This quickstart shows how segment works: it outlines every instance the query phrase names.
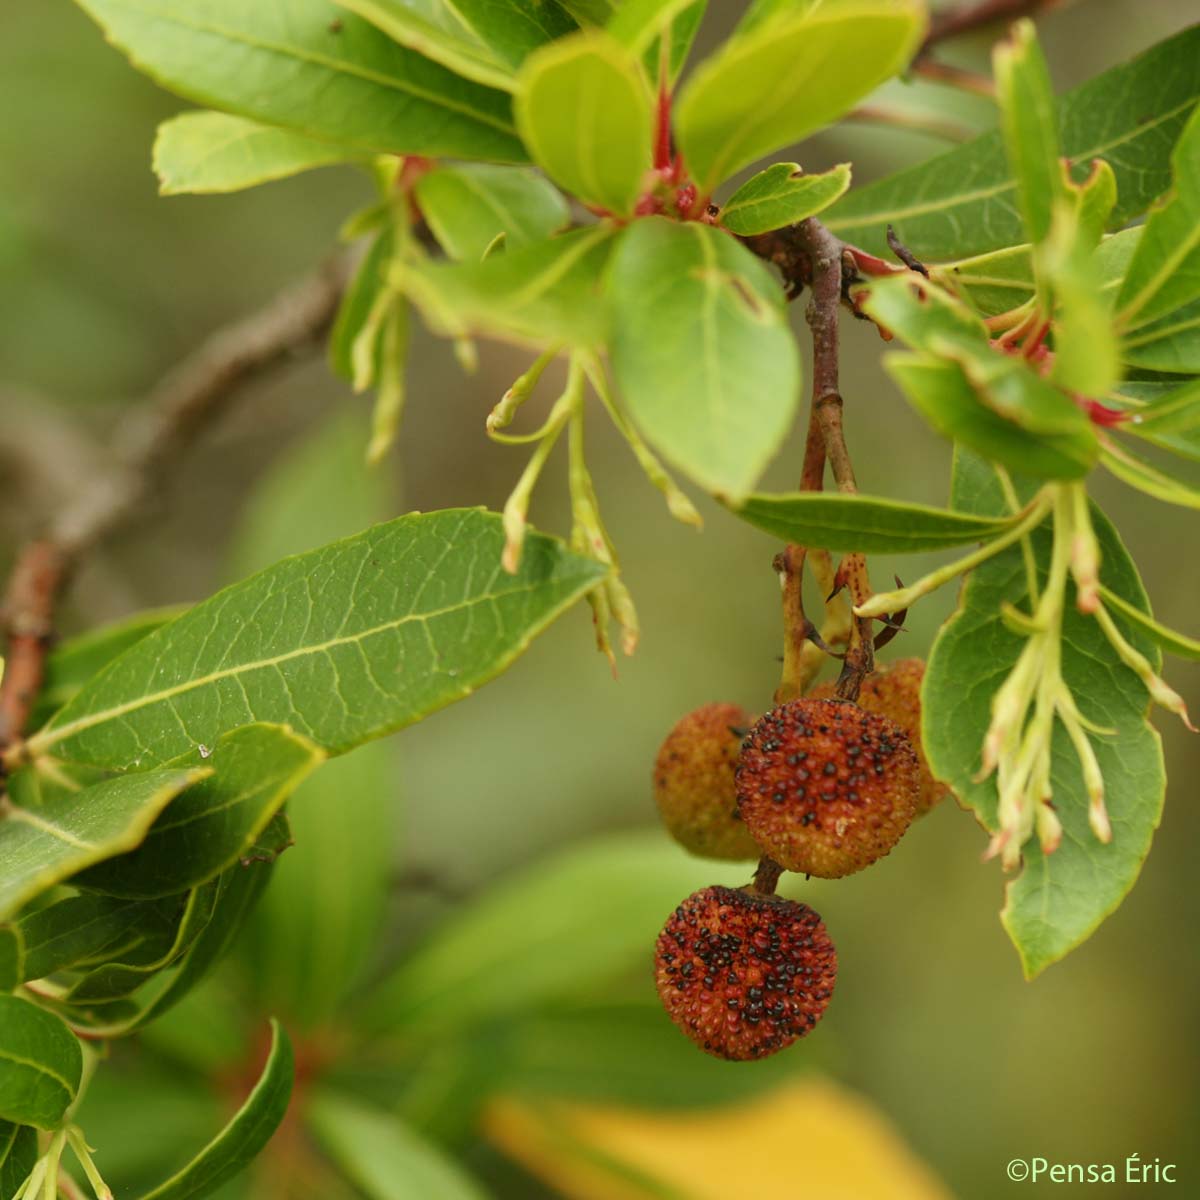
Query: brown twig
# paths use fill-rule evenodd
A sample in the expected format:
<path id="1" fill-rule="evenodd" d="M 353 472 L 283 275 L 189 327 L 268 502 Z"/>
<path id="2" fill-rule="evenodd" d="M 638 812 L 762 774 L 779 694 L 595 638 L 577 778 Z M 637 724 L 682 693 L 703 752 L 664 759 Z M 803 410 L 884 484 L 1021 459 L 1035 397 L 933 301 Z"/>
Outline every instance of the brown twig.
<path id="1" fill-rule="evenodd" d="M 52 641 L 56 604 L 81 556 L 135 512 L 200 430 L 220 415 L 238 388 L 319 341 L 333 320 L 347 277 L 348 263 L 339 255 L 307 278 L 278 295 L 261 311 L 216 333 L 166 375 L 133 414 L 116 430 L 112 454 L 117 464 L 110 475 L 85 488 L 50 523 L 45 536 L 28 544 L 20 553 L 11 574 L 3 608 L 3 630 L 7 643 L 5 671 L 0 684 L 0 753 L 11 763 L 11 752 L 23 734 L 44 673 L 45 658 Z"/>
<path id="2" fill-rule="evenodd" d="M 910 74 L 923 78 L 932 82 L 951 86 L 963 91 L 989 99 L 995 99 L 995 85 L 990 76 L 927 57 L 915 59 L 909 68 Z"/>
<path id="3" fill-rule="evenodd" d="M 1057 0 L 977 0 L 979 2 L 941 10 L 932 16 L 927 34 L 918 53 L 918 57 L 922 56 L 939 43 L 993 24 L 1013 21 L 1025 16 L 1031 16 L 1054 6 Z"/>

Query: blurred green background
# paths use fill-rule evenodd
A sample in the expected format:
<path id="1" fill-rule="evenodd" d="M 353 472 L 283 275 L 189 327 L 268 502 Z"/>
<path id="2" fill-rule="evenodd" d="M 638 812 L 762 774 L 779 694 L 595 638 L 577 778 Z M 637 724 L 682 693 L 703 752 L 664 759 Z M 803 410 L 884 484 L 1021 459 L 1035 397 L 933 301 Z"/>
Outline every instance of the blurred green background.
<path id="1" fill-rule="evenodd" d="M 1194 885 L 1200 743 L 1160 716 L 1171 782 L 1163 825 L 1136 891 L 1087 944 L 1030 986 L 997 920 L 1003 884 L 997 864 L 979 865 L 986 838 L 971 819 L 948 803 L 914 827 L 896 853 L 859 877 L 792 887 L 826 917 L 842 960 L 837 999 L 815 1037 L 787 1053 L 783 1070 L 804 1073 L 812 1063 L 874 1102 L 953 1194 L 968 1200 L 1058 1193 L 1065 1185 L 1011 1185 L 1003 1170 L 1014 1155 L 1084 1163 L 1158 1158 L 1179 1164 L 1173 1195 L 1200 1195 L 1199 959 L 1195 952 L 1200 892 Z M 0 540 L 2 559 L 97 459 L 96 448 L 122 410 L 211 329 L 253 308 L 326 254 L 346 213 L 369 198 L 368 181 L 348 170 L 327 170 L 232 197 L 158 199 L 148 164 L 155 123 L 187 106 L 138 76 L 69 2 L 7 6 L 0 55 Z M 380 796 L 395 836 L 394 878 L 382 962 L 499 878 L 560 848 L 603 833 L 653 825 L 649 772 L 659 740 L 683 711 L 714 698 L 764 708 L 776 681 L 779 632 L 772 542 L 703 502 L 703 535 L 673 523 L 622 443 L 596 418 L 589 439 L 601 504 L 642 617 L 643 646 L 614 679 L 592 646 L 587 608 L 572 611 L 497 683 L 394 740 Z M 80 630 L 139 608 L 202 598 L 256 559 L 254 520 L 246 517 L 265 475 L 339 414 L 364 414 L 366 407 L 313 358 L 246 392 L 180 468 L 144 519 L 94 556 L 72 590 L 66 627 Z M 507 347 L 484 347 L 479 372 L 464 377 L 448 346 L 421 335 L 415 341 L 403 438 L 380 480 L 362 486 L 354 447 L 343 457 L 345 486 L 394 489 L 390 512 L 471 504 L 500 508 L 524 461 L 521 451 L 490 444 L 482 420 L 525 360 Z M 864 488 L 920 501 L 945 500 L 950 451 L 921 425 L 877 367 L 881 345 L 870 325 L 847 322 L 843 365 L 849 439 Z M 1066 88 L 1181 28 L 1195 12 L 1190 0 L 1090 0 L 1051 11 L 1040 23 L 1057 86 Z M 1094 488 L 1141 565 L 1158 617 L 1195 633 L 1200 570 L 1194 519 L 1098 477 Z M 160 1128 L 186 1127 L 204 1116 L 166 1053 L 158 1070 L 174 1081 L 179 1111 L 160 1098 L 145 1112 L 146 1075 L 113 1073 L 128 1101 L 87 1127 L 117 1179 Z M 850 159 L 861 182 L 941 148 L 930 136 L 855 126 L 817 137 L 797 154 L 810 171 Z M 554 1196 L 452 1119 L 433 1132 L 453 1140 L 498 1196 Z M 887 99 L 982 126 L 988 106 L 934 87 L 891 85 Z M 955 599 L 949 589 L 918 607 L 890 654 L 922 654 Z M 566 532 L 565 464 L 556 455 L 533 507 L 537 524 Z M 728 1074 L 761 1068 L 713 1066 L 687 1082 L 692 1103 L 727 1093 Z M 768 486 L 786 489 L 797 475 L 800 447 L 794 439 L 769 472 Z M 872 561 L 875 582 L 921 574 L 922 560 Z M 1200 672 L 1172 662 L 1169 678 L 1200 710 Z M 987 40 L 955 48 L 958 61 L 983 65 Z M 734 13 L 732 4 L 704 32 L 710 41 Z M 484 1030 L 477 1051 L 482 1062 L 498 1052 Z M 694 863 L 694 887 L 712 882 L 708 866 Z M 635 980 L 613 995 L 642 994 Z"/>

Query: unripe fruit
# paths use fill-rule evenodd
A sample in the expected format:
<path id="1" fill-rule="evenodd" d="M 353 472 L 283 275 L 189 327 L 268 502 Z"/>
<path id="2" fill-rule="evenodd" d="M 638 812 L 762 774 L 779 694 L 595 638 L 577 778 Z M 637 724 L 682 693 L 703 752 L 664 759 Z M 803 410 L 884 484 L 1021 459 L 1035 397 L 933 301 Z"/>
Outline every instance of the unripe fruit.
<path id="1" fill-rule="evenodd" d="M 935 779 L 929 767 L 922 743 L 920 730 L 921 714 L 920 690 L 926 666 L 922 659 L 913 657 L 896 660 L 878 668 L 863 681 L 857 703 L 867 711 L 887 717 L 901 727 L 908 735 L 919 762 L 921 783 L 917 803 L 917 815 L 924 815 L 950 793 L 950 789 Z M 814 699 L 834 697 L 834 684 L 824 683 L 813 689 L 809 697 Z"/>
<path id="2" fill-rule="evenodd" d="M 920 779 L 919 763 L 906 733 L 888 718 L 867 712 L 851 702 L 803 698 L 776 707 L 755 723 L 744 743 L 736 774 L 739 810 L 748 830 L 765 853 L 786 869 L 825 878 L 836 878 L 856 872 L 887 854 L 902 836 L 915 815 Z"/>
<path id="3" fill-rule="evenodd" d="M 685 715 L 668 734 L 659 751 L 654 770 L 655 797 L 663 823 L 674 838 L 691 853 L 708 858 L 726 860 L 756 860 L 762 855 L 737 813 L 734 771 L 745 730 L 753 723 L 753 717 L 738 705 L 712 702 Z"/>
<path id="4" fill-rule="evenodd" d="M 656 950 L 656 983 L 663 1005 L 674 1023 L 701 1048 L 717 1057 L 739 1062 L 771 1055 L 808 1033 L 821 1017 L 831 998 L 837 967 L 836 952 L 820 916 L 803 904 L 753 891 L 712 886 L 692 894 L 673 912 L 659 935 Z"/>

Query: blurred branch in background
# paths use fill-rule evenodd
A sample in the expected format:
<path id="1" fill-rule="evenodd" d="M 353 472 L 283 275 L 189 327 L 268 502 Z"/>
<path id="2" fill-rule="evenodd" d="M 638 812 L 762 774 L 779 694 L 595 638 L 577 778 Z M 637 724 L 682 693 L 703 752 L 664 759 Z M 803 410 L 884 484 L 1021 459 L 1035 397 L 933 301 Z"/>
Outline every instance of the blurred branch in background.
<path id="1" fill-rule="evenodd" d="M 14 565 L 0 616 L 6 641 L 6 665 L 0 684 L 0 752 L 12 746 L 22 735 L 43 674 L 45 657 L 53 639 L 55 608 L 74 567 L 87 551 L 134 515 L 201 431 L 219 417 L 240 387 L 299 355 L 319 348 L 336 312 L 351 267 L 346 254 L 329 257 L 315 272 L 277 295 L 261 310 L 216 332 L 164 376 L 144 400 L 118 426 L 99 477 L 85 479 L 73 497 L 49 523 L 43 536 L 25 545 Z"/>

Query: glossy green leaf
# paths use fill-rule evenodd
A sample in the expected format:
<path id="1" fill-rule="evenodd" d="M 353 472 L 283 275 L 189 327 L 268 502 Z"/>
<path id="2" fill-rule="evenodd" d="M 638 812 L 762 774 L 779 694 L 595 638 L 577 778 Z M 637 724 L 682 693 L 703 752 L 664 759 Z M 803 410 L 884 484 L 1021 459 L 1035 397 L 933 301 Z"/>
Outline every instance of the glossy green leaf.
<path id="1" fill-rule="evenodd" d="M 912 284 L 906 275 L 877 280 L 856 290 L 855 297 L 862 310 L 887 331 L 915 349 L 932 353 L 938 343 L 951 343 L 990 354 L 987 331 L 982 321 L 967 307 L 939 289 Z"/>
<path id="2" fill-rule="evenodd" d="M 363 152 L 221 112 L 206 111 L 181 114 L 162 123 L 157 130 L 153 153 L 153 166 L 163 195 L 230 192 L 298 174 L 309 169 L 363 159 Z"/>
<path id="3" fill-rule="evenodd" d="M 1060 155 L 1054 95 L 1048 69 L 1032 20 L 1024 19 L 1013 25 L 1009 40 L 997 44 L 993 57 L 1001 126 L 1010 167 L 1016 179 L 1017 199 L 1027 237 L 1023 239 L 1038 243 L 1048 236 L 1055 205 L 1067 201 Z"/>
<path id="4" fill-rule="evenodd" d="M 104 954 L 107 948 L 129 942 L 132 931 L 153 906 L 142 902 L 116 899 L 100 895 L 80 894 L 57 901 L 22 918 L 20 926 L 25 945 L 24 979 L 35 980 L 65 969 L 85 964 Z"/>
<path id="5" fill-rule="evenodd" d="M 23 934 L 19 924 L 0 924 L 0 993 L 14 991 L 25 978 L 25 960 L 26 954 Z"/>
<path id="6" fill-rule="evenodd" d="M 1089 830 L 1087 793 L 1065 729 L 1055 728 L 1052 782 L 1056 812 L 1064 827 L 1063 841 L 1052 854 L 1044 856 L 1035 838 L 1025 846 L 1023 871 L 1009 882 L 1002 920 L 1020 954 L 1027 976 L 1032 977 L 1082 943 L 1119 904 L 1135 881 L 1160 816 L 1165 784 L 1160 740 L 1147 721 L 1148 694 L 1132 671 L 1123 665 L 1094 620 L 1066 604 L 1062 671 L 1086 719 L 1116 731 L 1113 737 L 1089 735 L 1105 779 L 1106 803 L 1114 834 L 1111 844 L 1101 844 Z M 1003 602 L 1028 608 L 1026 575 L 1020 547 L 1015 545 L 974 569 L 961 593 L 958 611 L 941 630 L 929 659 L 922 693 L 923 735 L 931 766 L 989 831 L 996 830 L 996 779 L 977 780 L 981 746 L 990 721 L 990 699 L 1015 662 L 1024 640 L 1005 626 L 1001 612 Z M 957 456 L 953 492 L 955 507 L 984 517 L 1007 511 L 997 479 L 985 462 L 961 453 Z M 1135 567 L 1110 524 L 1094 509 L 1093 519 L 1102 548 L 1101 578 L 1105 586 L 1139 609 L 1149 610 Z M 1149 639 L 1115 613 L 1126 637 L 1157 666 L 1158 653 Z M 1049 532 L 1043 528 L 1031 536 L 1038 563 L 1049 562 Z"/>
<path id="7" fill-rule="evenodd" d="M 115 658 L 147 635 L 186 611 L 187 606 L 180 606 L 148 610 L 116 622 L 68 639 L 53 649 L 47 659 L 45 674 L 31 720 L 34 728 L 47 721 L 54 711 L 70 700 L 87 681 Z"/>
<path id="8" fill-rule="evenodd" d="M 1200 509 L 1200 490 L 1183 480 L 1178 478 L 1148 462 L 1124 447 L 1109 440 L 1101 449 L 1100 461 L 1113 474 L 1129 485 L 1156 499 L 1183 507 Z"/>
<path id="9" fill-rule="evenodd" d="M 515 133 L 508 95 L 469 81 L 395 42 L 368 23 L 324 0 L 284 0 L 271 4 L 247 4 L 240 0 L 77 0 L 132 62 L 162 85 L 200 104 L 289 129 L 306 136 L 372 152 L 460 156 L 523 162 L 526 156 Z"/>
<path id="10" fill-rule="evenodd" d="M 837 118 L 907 64 L 924 29 L 923 10 L 908 0 L 894 0 L 888 3 L 848 0 L 840 4 L 769 22 L 730 39 L 717 54 L 699 65 L 683 90 L 676 109 L 676 133 L 681 151 L 703 196 L 741 168 L 770 153 L 798 141 Z"/>
<path id="11" fill-rule="evenodd" d="M 84 788 L 61 787 L 43 778 L 32 767 L 24 769 L 10 781 L 10 802 L 0 824 L 0 859 L 6 866 L 0 877 L 0 920 L 7 917 L 32 898 L 87 867 L 135 848 L 143 841 L 156 818 L 173 799 L 212 774 L 210 767 L 199 766 L 118 776 Z"/>
<path id="12" fill-rule="evenodd" d="M 0 993 L 0 1120 L 49 1129 L 56 1127 L 78 1092 L 82 1070 L 82 1053 L 78 1040 L 59 1017 L 21 997 Z"/>
<path id="13" fill-rule="evenodd" d="M 885 366 L 914 408 L 941 434 L 1013 470 L 1042 478 L 1077 478 L 1087 473 L 1099 450 L 1090 429 L 1086 435 L 1031 433 L 981 401 L 979 392 L 960 364 L 924 355 L 892 353 L 885 357 Z"/>
<path id="14" fill-rule="evenodd" d="M 267 1144 L 286 1114 L 294 1076 L 293 1053 L 286 1034 L 276 1021 L 271 1021 L 272 1040 L 271 1048 L 259 1079 L 248 1097 L 223 1130 L 185 1167 L 169 1179 L 143 1196 L 142 1200 L 196 1200 L 217 1190 L 249 1164 Z"/>
<path id="15" fill-rule="evenodd" d="M 32 1170 L 39 1156 L 37 1133 L 31 1126 L 14 1124 L 6 1121 L 0 1121 L 0 1196 L 8 1197 L 15 1195 Z"/>
<path id="16" fill-rule="evenodd" d="M 1200 114 L 1194 111 L 1172 152 L 1173 185 L 1161 202 L 1152 210 L 1123 284 L 1118 301 L 1118 321 L 1124 328 L 1137 329 L 1200 298 Z"/>
<path id="17" fill-rule="evenodd" d="M 1161 648 L 1178 657 L 1194 661 L 1200 661 L 1200 640 L 1180 633 L 1156 621 L 1148 611 L 1131 603 L 1110 588 L 1102 585 L 1100 590 L 1103 602 L 1111 610 L 1121 616 L 1144 633 Z"/>
<path id="18" fill-rule="evenodd" d="M 583 26 L 604 26 L 612 19 L 616 6 L 615 0 L 559 0 L 562 7 L 567 11 Z"/>
<path id="19" fill-rule="evenodd" d="M 662 454 L 701 485 L 736 505 L 752 488 L 790 428 L 801 382 L 797 346 L 786 321 L 782 289 L 761 261 L 729 235 L 698 223 L 679 224 L 656 218 L 638 221 L 623 233 L 610 270 L 611 357 L 615 378 L 632 417 Z"/>
<path id="20" fill-rule="evenodd" d="M 721 209 L 719 220 L 722 226 L 739 235 L 751 235 L 793 224 L 822 211 L 849 190 L 851 175 L 851 164 L 840 164 L 829 171 L 815 175 L 805 175 L 798 163 L 776 163 L 754 176 L 739 188 Z"/>
<path id="21" fill-rule="evenodd" d="M 533 1008 L 547 1000 L 571 994 L 585 994 L 599 982 L 647 960 L 648 946 L 680 898 L 699 886 L 716 881 L 739 885 L 746 880 L 746 866 L 697 862 L 678 852 L 660 832 L 616 835 L 571 848 L 507 881 L 456 912 L 425 945 L 410 953 L 373 994 L 363 1016 L 365 1027 L 409 1033 L 418 1029 L 461 1026 L 479 1020 Z M 580 904 L 580 897 L 591 897 L 597 902 Z"/>
<path id="22" fill-rule="evenodd" d="M 481 164 L 463 164 L 437 168 L 418 179 L 415 192 L 422 215 L 445 252 L 453 259 L 472 262 L 481 260 L 498 235 L 504 235 L 505 249 L 515 249 L 549 237 L 569 223 L 568 207 L 562 195 L 542 177 L 529 169 Z"/>
<path id="23" fill-rule="evenodd" d="M 665 79 L 668 86 L 672 85 L 681 70 L 707 8 L 707 0 L 624 0 L 608 24 L 606 31 L 642 59 L 651 82 L 657 85 Z"/>
<path id="24" fill-rule="evenodd" d="M 1200 52 L 1200 26 L 1193 26 L 1073 90 L 1060 101 L 1058 112 L 1063 153 L 1071 159 L 1075 178 L 1087 175 L 1092 158 L 1104 157 L 1114 169 L 1119 197 L 1109 228 L 1118 228 L 1143 211 L 1170 186 L 1168 153 L 1200 97 L 1200 77 L 1193 67 Z M 886 227 L 892 223 L 903 242 L 918 255 L 931 261 L 955 259 L 1025 242 L 1013 179 L 1005 160 L 1001 132 L 993 131 L 919 165 L 898 172 L 874 184 L 856 189 L 831 209 L 824 222 L 843 239 L 879 254 L 887 254 Z"/>
<path id="25" fill-rule="evenodd" d="M 1200 374 L 1200 298 L 1191 303 L 1129 333 L 1122 340 L 1120 354 L 1123 362 L 1133 367 L 1178 374 Z"/>
<path id="26" fill-rule="evenodd" d="M 195 746 L 188 755 L 208 764 L 213 773 L 172 801 L 135 850 L 94 866 L 76 878 L 79 886 L 126 898 L 153 898 L 174 895 L 206 883 L 246 854 L 296 787 L 325 760 L 324 751 L 286 726 L 258 723 L 236 728 L 207 745 Z"/>
<path id="27" fill-rule="evenodd" d="M 589 227 L 491 257 L 481 263 L 444 264 L 430 263 L 406 266 L 398 280 L 435 333 L 454 337 L 478 332 L 543 350 L 547 345 L 568 344 L 589 347 L 601 345 L 607 336 L 607 325 L 600 285 L 613 246 L 613 230 L 603 225 Z"/>
<path id="28" fill-rule="evenodd" d="M 328 1090 L 321 1090 L 306 1106 L 306 1120 L 324 1150 L 369 1200 L 483 1200 L 485 1193 L 447 1154 L 404 1123 L 399 1117 Z"/>
<path id="29" fill-rule="evenodd" d="M 440 63 L 461 76 L 512 92 L 516 70 L 533 49 L 572 32 L 578 26 L 555 0 L 433 0 L 335 0 L 342 7 L 358 13 L 400 43 Z"/>
<path id="30" fill-rule="evenodd" d="M 1146 385 L 1128 382 L 1119 386 L 1117 395 L 1145 402 L 1132 408 L 1132 414 L 1120 429 L 1193 461 L 1200 461 L 1200 380 L 1182 386 L 1167 384 Z"/>
<path id="31" fill-rule="evenodd" d="M 604 567 L 566 551 L 560 542 L 537 533 L 528 537 L 519 572 L 510 576 L 499 567 L 504 536 L 499 517 L 474 508 L 405 516 L 326 547 L 286 560 L 219 593 L 142 641 L 93 680 L 28 745 L 31 755 L 52 753 L 83 762 L 142 767 L 215 746 L 222 733 L 253 722 L 285 723 L 332 754 L 404 726 L 467 695 L 509 665 L 539 631 L 603 577 Z"/>
<path id="32" fill-rule="evenodd" d="M 813 547 L 873 553 L 913 553 L 990 540 L 1008 530 L 1013 520 L 983 519 L 954 511 L 869 496 L 810 492 L 789 494 L 752 496 L 734 512 L 743 520 L 783 540 Z"/>
<path id="33" fill-rule="evenodd" d="M 521 72 L 514 102 L 519 131 L 535 162 L 563 189 L 587 203 L 620 216 L 632 213 L 650 167 L 654 119 L 653 102 L 644 77 L 631 53 L 608 34 L 589 32 L 568 37 L 531 55 Z"/>

